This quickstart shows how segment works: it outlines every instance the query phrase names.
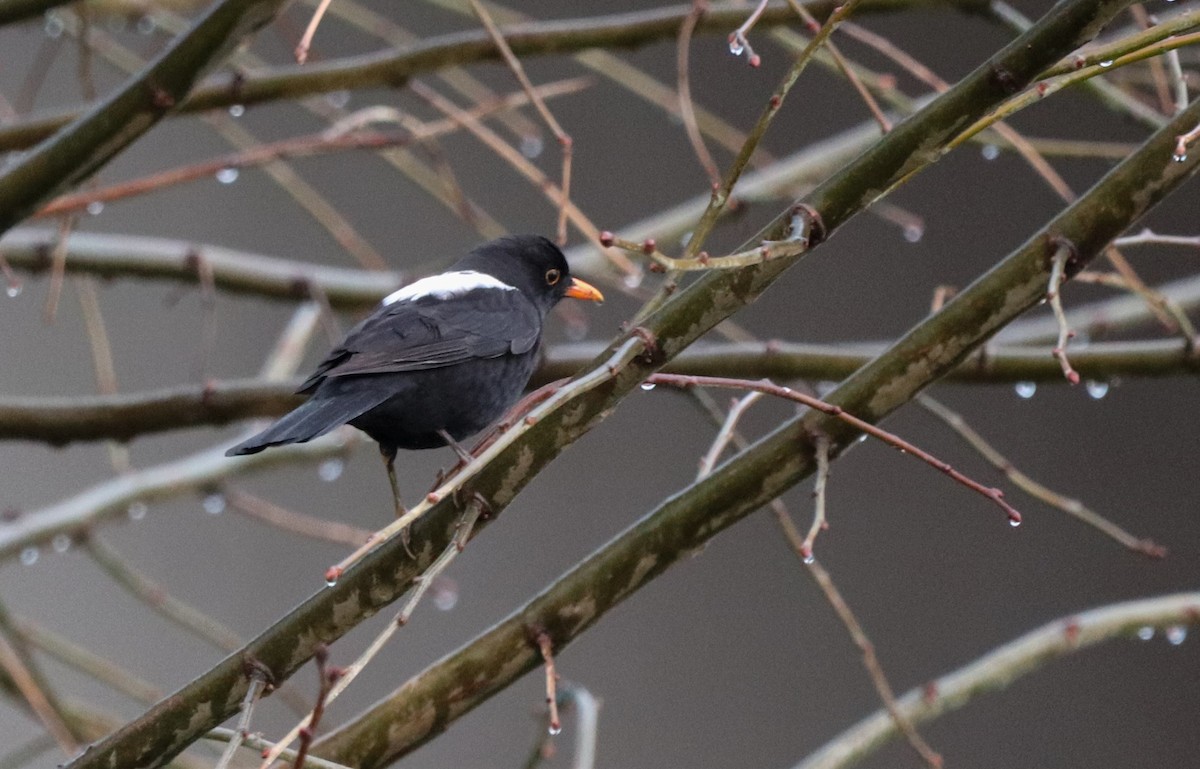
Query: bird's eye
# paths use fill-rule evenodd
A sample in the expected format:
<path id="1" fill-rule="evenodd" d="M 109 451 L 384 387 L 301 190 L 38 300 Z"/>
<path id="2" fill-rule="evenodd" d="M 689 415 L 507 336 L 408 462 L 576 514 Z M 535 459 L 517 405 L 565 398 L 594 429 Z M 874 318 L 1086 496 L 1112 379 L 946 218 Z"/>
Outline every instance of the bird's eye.
<path id="1" fill-rule="evenodd" d="M 552 286 L 557 284 L 561 278 L 561 270 L 554 268 L 550 268 L 545 274 L 545 278 L 547 285 Z"/>

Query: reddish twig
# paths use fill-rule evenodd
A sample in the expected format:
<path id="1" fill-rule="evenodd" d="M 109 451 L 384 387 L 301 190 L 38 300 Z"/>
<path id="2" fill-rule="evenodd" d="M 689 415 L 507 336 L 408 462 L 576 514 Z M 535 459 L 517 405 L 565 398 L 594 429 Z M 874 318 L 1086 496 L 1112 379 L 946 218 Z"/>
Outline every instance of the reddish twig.
<path id="1" fill-rule="evenodd" d="M 318 6 L 315 10 L 294 52 L 297 63 L 304 64 L 307 60 L 312 40 L 318 27 L 330 4 L 331 0 L 321 0 Z"/>
<path id="2" fill-rule="evenodd" d="M 313 740 L 333 688 L 344 675 L 344 671 L 340 667 L 327 665 L 329 649 L 323 643 L 316 647 L 313 655 L 317 668 L 319 680 L 318 696 L 306 726 L 299 731 L 299 744 L 293 764 L 293 769 L 303 769 L 306 757 Z"/>
<path id="3" fill-rule="evenodd" d="M 800 555 L 806 564 L 814 564 L 813 546 L 819 532 L 828 528 L 826 516 L 826 490 L 829 473 L 829 457 L 830 443 L 828 437 L 824 435 L 818 435 L 815 439 L 815 455 L 817 464 L 812 495 L 814 500 L 814 511 L 813 520 L 807 533 L 800 545 Z"/>
<path id="4" fill-rule="evenodd" d="M 546 696 L 549 716 L 548 727 L 548 733 L 553 736 L 561 733 L 561 724 L 558 707 L 557 686 L 557 676 L 553 651 L 553 641 L 546 632 L 538 632 L 536 639 L 544 664 Z"/>
<path id="5" fill-rule="evenodd" d="M 678 110 L 684 126 L 686 135 L 702 167 L 705 171 L 714 187 L 720 184 L 721 178 L 716 163 L 707 147 L 697 121 L 690 86 L 690 73 L 689 55 L 691 39 L 696 25 L 707 9 L 707 0 L 694 0 L 691 12 L 684 18 L 677 40 L 676 58 L 677 74 Z"/>
<path id="6" fill-rule="evenodd" d="M 761 65 L 761 58 L 754 52 L 748 40 L 747 35 L 756 23 L 768 4 L 768 0 L 759 0 L 758 4 L 744 23 L 731 33 L 728 38 L 730 52 L 737 57 L 745 53 L 747 57 L 747 62 L 749 66 L 756 68 Z"/>
<path id="7" fill-rule="evenodd" d="M 1056 344 L 1052 351 L 1053 355 L 1059 362 L 1065 378 L 1072 386 L 1080 382 L 1080 375 L 1072 367 L 1066 354 L 1066 346 L 1069 340 L 1075 336 L 1075 332 L 1070 329 L 1062 306 L 1060 288 L 1065 279 L 1065 264 L 1074 252 L 1074 248 L 1070 243 L 1063 241 L 1057 245 L 1053 258 L 1046 298 L 1051 306 L 1059 328 Z"/>
<path id="8" fill-rule="evenodd" d="M 922 461 L 973 491 L 990 500 L 1004 511 L 1013 527 L 1019 525 L 1022 519 L 1021 514 L 1005 501 L 1003 493 L 1000 489 L 983 485 L 964 475 L 945 462 L 891 433 L 848 413 L 840 407 L 768 381 L 753 381 L 721 377 L 694 376 L 657 373 L 648 378 L 647 382 L 685 389 L 700 386 L 755 391 L 797 402 L 841 420 L 854 428 Z"/>

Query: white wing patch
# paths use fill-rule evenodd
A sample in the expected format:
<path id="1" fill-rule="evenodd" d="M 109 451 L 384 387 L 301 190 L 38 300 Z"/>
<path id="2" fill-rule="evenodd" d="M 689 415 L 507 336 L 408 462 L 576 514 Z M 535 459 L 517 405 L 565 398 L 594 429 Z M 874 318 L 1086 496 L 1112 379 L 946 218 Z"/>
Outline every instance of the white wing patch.
<path id="1" fill-rule="evenodd" d="M 516 288 L 492 276 L 475 271 L 459 271 L 443 273 L 424 278 L 397 290 L 383 299 L 382 304 L 389 305 L 398 301 L 414 300 L 429 296 L 446 299 L 461 295 L 475 289 L 486 288 L 505 290 L 516 290 Z"/>

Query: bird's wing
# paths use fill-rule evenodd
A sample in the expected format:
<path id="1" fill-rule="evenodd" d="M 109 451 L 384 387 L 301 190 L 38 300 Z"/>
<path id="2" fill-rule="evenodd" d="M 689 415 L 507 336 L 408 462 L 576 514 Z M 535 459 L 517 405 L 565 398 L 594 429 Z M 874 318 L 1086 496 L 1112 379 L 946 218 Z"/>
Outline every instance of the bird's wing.
<path id="1" fill-rule="evenodd" d="M 535 307 L 520 291 L 485 288 L 450 297 L 425 297 L 401 300 L 382 307 L 351 330 L 344 341 L 329 354 L 316 371 L 300 388 L 301 393 L 312 390 L 326 377 L 404 372 L 442 367 L 480 358 L 495 358 L 509 353 L 520 354 L 533 349 L 540 337 L 541 319 Z"/>

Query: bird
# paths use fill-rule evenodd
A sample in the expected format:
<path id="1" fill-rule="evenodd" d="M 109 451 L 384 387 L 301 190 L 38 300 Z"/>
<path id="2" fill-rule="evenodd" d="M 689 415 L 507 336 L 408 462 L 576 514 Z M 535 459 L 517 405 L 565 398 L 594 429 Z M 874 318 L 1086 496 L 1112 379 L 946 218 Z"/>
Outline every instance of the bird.
<path id="1" fill-rule="evenodd" d="M 444 272 L 420 279 L 391 293 L 329 352 L 298 390 L 310 398 L 264 430 L 225 451 L 227 456 L 253 454 L 275 446 L 309 441 L 347 423 L 359 429 L 380 445 L 398 517 L 405 513 L 396 478 L 395 461 L 399 449 L 418 450 L 449 446 L 467 463 L 472 457 L 458 442 L 495 422 L 520 398 L 535 368 L 546 314 L 564 297 L 601 302 L 604 296 L 593 285 L 572 276 L 562 251 L 549 239 L 536 235 L 508 235 L 479 245 Z"/>

